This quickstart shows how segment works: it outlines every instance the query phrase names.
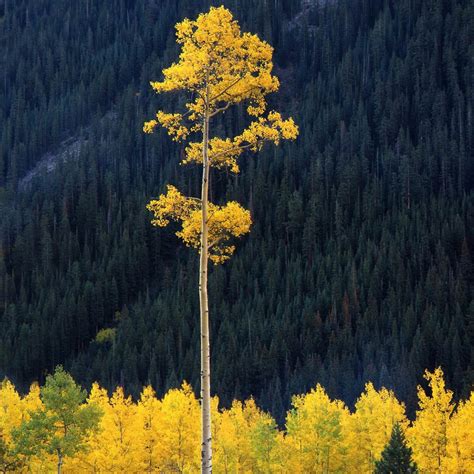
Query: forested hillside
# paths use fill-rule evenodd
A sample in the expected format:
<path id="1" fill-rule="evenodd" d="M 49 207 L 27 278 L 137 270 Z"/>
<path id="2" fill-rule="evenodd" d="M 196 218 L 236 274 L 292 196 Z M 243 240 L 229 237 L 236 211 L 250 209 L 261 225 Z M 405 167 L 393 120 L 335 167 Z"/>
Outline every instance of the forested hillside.
<path id="1" fill-rule="evenodd" d="M 392 389 L 414 414 L 416 386 L 424 369 L 442 366 L 456 397 L 466 397 L 474 378 L 474 143 L 473 102 L 474 68 L 474 4 L 468 0 L 302 0 L 234 0 L 214 2 L 191 0 L 17 0 L 0 0 L 0 378 L 7 376 L 22 390 L 61 363 L 85 386 L 97 380 L 108 389 L 121 385 L 136 397 L 144 384 L 152 384 L 160 396 L 185 379 L 197 388 L 199 376 L 199 334 L 196 254 L 180 245 L 172 230 L 152 227 L 146 203 L 171 182 L 190 195 L 199 194 L 199 170 L 178 167 L 182 149 L 161 132 L 146 136 L 141 128 L 159 107 L 172 111 L 178 99 L 154 96 L 149 85 L 176 56 L 173 24 L 214 4 L 225 3 L 246 30 L 255 32 L 275 46 L 276 71 L 283 85 L 274 103 L 299 124 L 301 134 L 295 142 L 244 159 L 241 176 L 213 171 L 214 201 L 234 199 L 251 209 L 254 226 L 229 263 L 211 270 L 209 290 L 211 304 L 213 388 L 224 404 L 254 395 L 259 405 L 282 422 L 292 394 L 306 392 L 319 381 L 331 396 L 352 405 L 368 380 Z M 241 109 L 227 112 L 218 127 L 231 137 L 246 123 Z"/>

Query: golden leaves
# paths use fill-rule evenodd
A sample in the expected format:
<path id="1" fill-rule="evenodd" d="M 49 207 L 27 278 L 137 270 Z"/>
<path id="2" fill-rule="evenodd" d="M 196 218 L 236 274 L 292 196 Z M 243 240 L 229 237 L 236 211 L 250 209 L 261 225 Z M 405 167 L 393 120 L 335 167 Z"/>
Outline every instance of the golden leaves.
<path id="1" fill-rule="evenodd" d="M 233 200 L 221 206 L 210 203 L 208 213 L 209 258 L 215 264 L 224 263 L 233 253 L 236 247 L 231 244 L 232 239 L 240 237 L 249 232 L 252 221 L 251 220 L 250 212 Z M 175 233 L 188 246 L 199 249 L 202 220 L 200 200 L 183 196 L 174 186 L 167 185 L 167 194 L 162 194 L 158 200 L 152 200 L 146 208 L 155 214 L 151 224 L 161 227 L 165 226 L 172 220 L 181 223 L 181 229 Z"/>
<path id="2" fill-rule="evenodd" d="M 144 133 L 152 133 L 155 127 L 160 124 L 167 129 L 168 133 L 174 141 L 178 141 L 186 139 L 189 133 L 189 129 L 183 125 L 183 116 L 178 113 L 173 114 L 171 113 L 166 113 L 162 111 L 158 111 L 156 114 L 156 120 L 152 120 L 145 123 L 143 129 Z"/>
<path id="3" fill-rule="evenodd" d="M 172 185 L 167 185 L 167 193 L 160 195 L 159 200 L 153 200 L 147 205 L 147 209 L 154 213 L 155 218 L 152 220 L 152 224 L 158 226 L 163 227 L 169 224 L 170 220 L 178 221 L 188 218 L 192 211 L 196 209 L 199 205 L 199 201 L 187 198 L 183 195 Z"/>
<path id="4" fill-rule="evenodd" d="M 203 150 L 204 139 L 187 144 L 182 164 L 203 163 L 203 152 L 207 151 L 210 166 L 219 169 L 227 169 L 234 173 L 239 173 L 238 159 L 245 150 L 258 151 L 268 141 L 278 145 L 282 139 L 296 139 L 299 130 L 291 118 L 284 120 L 280 113 L 272 111 L 264 118 L 267 105 L 265 96 L 279 89 L 279 79 L 272 75 L 273 65 L 272 60 L 273 48 L 255 34 L 243 33 L 229 10 L 222 6 L 218 8 L 211 7 L 209 12 L 200 14 L 196 20 L 186 19 L 176 25 L 177 42 L 181 47 L 178 61 L 163 70 L 163 80 L 150 83 L 156 93 L 175 91 L 192 92 L 192 101 L 185 104 L 186 112 L 174 113 L 158 112 L 155 118 L 145 123 L 143 130 L 150 134 L 159 123 L 175 141 L 186 140 L 190 133 L 202 132 L 213 117 L 236 104 L 245 103 L 249 115 L 257 118 L 240 134 L 233 138 L 212 137 L 208 142 L 208 150 Z M 183 227 L 176 233 L 189 247 L 200 248 L 202 217 L 200 201 L 183 196 L 176 188 L 169 186 L 166 194 L 148 204 L 147 208 L 154 213 L 153 225 L 165 226 L 172 220 L 180 222 Z M 233 254 L 235 248 L 230 241 L 248 232 L 251 224 L 250 213 L 235 202 L 230 202 L 223 206 L 209 204 L 208 234 L 209 238 L 209 258 L 216 264 L 224 262 Z"/>
<path id="5" fill-rule="evenodd" d="M 208 145 L 208 153 L 210 166 L 219 169 L 227 168 L 234 173 L 238 173 L 239 169 L 237 159 L 245 150 L 256 151 L 260 150 L 265 142 L 272 142 L 278 145 L 281 139 L 295 139 L 298 134 L 298 128 L 292 118 L 283 121 L 280 113 L 271 111 L 266 118 L 262 117 L 251 123 L 247 129 L 233 139 L 215 137 L 209 140 Z M 182 164 L 196 163 L 202 163 L 202 142 L 191 142 L 185 149 L 186 157 L 182 160 Z"/>
<path id="6" fill-rule="evenodd" d="M 428 382 L 431 391 L 431 395 L 427 394 L 421 386 L 418 386 L 418 390 L 419 410 L 416 411 L 416 421 L 409 430 L 409 440 L 414 453 L 414 458 L 420 470 L 424 472 L 437 472 L 438 469 L 446 455 L 447 441 L 447 426 L 454 408 L 454 403 L 452 402 L 453 392 L 446 389 L 443 372 L 439 367 L 433 372 L 425 371 L 424 377 Z"/>
<path id="7" fill-rule="evenodd" d="M 179 60 L 163 71 L 163 80 L 150 83 L 157 93 L 183 90 L 194 92 L 194 100 L 186 105 L 188 112 L 192 114 L 189 118 L 191 122 L 201 119 L 205 110 L 212 116 L 230 105 L 248 101 L 247 111 L 251 116 L 258 116 L 265 112 L 266 106 L 265 95 L 278 90 L 280 81 L 272 74 L 273 65 L 272 61 L 273 49 L 270 45 L 253 34 L 241 33 L 239 25 L 233 18 L 231 12 L 222 6 L 218 8 L 211 7 L 208 13 L 200 14 L 196 20 L 186 19 L 176 25 L 177 42 L 181 45 Z"/>
<path id="8" fill-rule="evenodd" d="M 260 409 L 252 399 L 242 402 L 234 400 L 228 409 L 219 408 L 217 399 L 213 400 L 213 431 L 216 472 L 241 472 L 372 472 L 374 461 L 380 458 L 381 447 L 387 442 L 392 425 L 398 421 L 405 433 L 421 472 L 463 473 L 474 472 L 474 391 L 454 407 L 451 391 L 446 389 L 442 369 L 437 369 L 432 373 L 426 371 L 431 393 L 418 389 L 420 407 L 412 424 L 408 429 L 403 405 L 392 392 L 384 388 L 378 390 L 369 382 L 355 404 L 354 410 L 349 411 L 341 401 L 331 399 L 320 384 L 308 393 L 292 397 L 292 408 L 286 413 L 286 430 L 278 430 L 272 417 Z M 139 400 L 134 401 L 118 386 L 110 397 L 106 390 L 94 382 L 86 404 L 98 406 L 103 413 L 99 430 L 91 433 L 86 440 L 87 450 L 64 458 L 67 472 L 197 472 L 199 468 L 199 438 L 200 416 L 199 404 L 190 385 L 184 382 L 179 389 L 171 389 L 159 400 L 151 386 L 144 387 Z M 43 409 L 38 385 L 32 385 L 28 394 L 20 395 L 10 381 L 0 382 L 0 435 L 3 441 L 2 463 L 17 462 L 27 472 L 53 472 L 57 461 L 49 455 L 18 456 L 14 431 L 22 420 Z"/>

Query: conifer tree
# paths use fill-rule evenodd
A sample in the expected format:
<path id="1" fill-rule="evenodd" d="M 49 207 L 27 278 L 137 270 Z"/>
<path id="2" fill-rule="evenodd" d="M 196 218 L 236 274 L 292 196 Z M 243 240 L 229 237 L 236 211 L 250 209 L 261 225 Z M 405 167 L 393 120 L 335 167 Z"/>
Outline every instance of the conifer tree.
<path id="1" fill-rule="evenodd" d="M 177 41 L 181 48 L 178 62 L 163 71 L 164 81 L 150 83 L 156 92 L 184 91 L 189 95 L 185 113 L 157 112 L 156 117 L 144 125 L 144 131 L 150 133 L 159 124 L 165 128 L 174 141 L 186 140 L 190 135 L 199 135 L 198 141 L 192 141 L 186 146 L 183 164 L 196 163 L 202 165 L 201 198 L 186 197 L 173 186 L 168 186 L 167 193 L 149 203 L 148 208 L 156 216 L 152 223 L 159 226 L 166 226 L 171 219 L 180 222 L 182 226 L 177 235 L 189 246 L 200 249 L 199 282 L 201 334 L 201 362 L 202 448 L 201 452 L 202 472 L 207 473 L 212 471 L 211 401 L 210 390 L 210 346 L 208 296 L 208 259 L 218 265 L 230 258 L 235 249 L 232 239 L 248 233 L 251 223 L 250 212 L 234 201 L 221 206 L 209 202 L 209 186 L 210 168 L 225 169 L 233 173 L 239 173 L 238 159 L 246 150 L 258 151 L 266 140 L 277 144 L 283 139 L 295 139 L 299 131 L 292 119 L 283 120 L 279 112 L 272 111 L 265 115 L 267 106 L 265 95 L 278 90 L 279 81 L 272 73 L 272 47 L 254 35 L 241 32 L 230 11 L 223 7 L 211 8 L 209 12 L 198 16 L 196 21 L 186 19 L 176 25 Z M 210 128 L 212 120 L 232 106 L 245 103 L 248 115 L 255 118 L 242 133 L 232 138 L 216 136 L 210 137 Z"/>
<path id="2" fill-rule="evenodd" d="M 416 473 L 417 469 L 416 465 L 412 460 L 412 449 L 408 446 L 402 429 L 399 423 L 395 423 L 393 427 L 391 437 L 389 441 L 382 452 L 381 459 L 375 462 L 375 474 L 403 474 Z"/>

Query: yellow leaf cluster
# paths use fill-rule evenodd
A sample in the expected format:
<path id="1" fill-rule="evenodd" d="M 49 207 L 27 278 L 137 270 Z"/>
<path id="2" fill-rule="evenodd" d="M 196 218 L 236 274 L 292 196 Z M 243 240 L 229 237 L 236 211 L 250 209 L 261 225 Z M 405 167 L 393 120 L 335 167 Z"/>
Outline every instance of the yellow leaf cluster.
<path id="1" fill-rule="evenodd" d="M 323 387 L 318 384 L 309 394 L 292 397 L 293 409 L 288 413 L 286 421 L 286 434 L 283 445 L 284 455 L 289 472 L 299 473 L 318 472 L 342 472 L 345 465 L 345 437 L 344 428 L 350 415 L 344 403 L 338 400 L 332 401 L 326 393 Z"/>
<path id="2" fill-rule="evenodd" d="M 427 380 L 431 391 L 431 395 L 427 394 L 425 390 L 419 385 L 418 388 L 419 410 L 417 410 L 417 414 L 415 422 L 409 431 L 409 438 L 414 454 L 415 461 L 422 472 L 441 472 L 443 460 L 446 456 L 447 444 L 447 431 L 449 422 L 455 406 L 452 402 L 453 393 L 445 388 L 445 384 L 442 369 L 438 368 L 432 373 L 426 371 L 423 377 Z"/>
<path id="3" fill-rule="evenodd" d="M 469 473 L 474 472 L 474 392 L 471 392 L 469 400 L 460 402 L 447 427 L 447 436 L 446 457 L 443 461 L 443 469 L 445 472 L 462 473 Z"/>
<path id="4" fill-rule="evenodd" d="M 163 227 L 169 224 L 170 220 L 177 221 L 183 221 L 188 218 L 193 211 L 200 208 L 200 204 L 199 200 L 189 198 L 180 193 L 177 188 L 171 185 L 167 185 L 167 190 L 166 194 L 161 194 L 159 199 L 151 201 L 147 206 L 148 210 L 154 213 L 155 218 L 152 220 L 152 224 L 156 226 Z"/>
<path id="5" fill-rule="evenodd" d="M 219 467 L 217 472 L 274 472 L 279 466 L 277 447 L 278 433 L 274 419 L 269 415 L 258 408 L 254 400 L 250 399 L 244 402 L 234 401 L 231 408 L 215 414 L 214 433 L 216 441 L 214 447 L 215 464 Z"/>
<path id="6" fill-rule="evenodd" d="M 189 120 L 195 120 L 202 114 L 206 102 L 211 114 L 219 110 L 222 104 L 236 104 L 248 99 L 250 103 L 247 110 L 252 115 L 259 115 L 266 110 L 265 95 L 278 89 L 279 81 L 272 73 L 272 59 L 273 49 L 268 43 L 249 33 L 241 33 L 240 28 L 229 10 L 222 6 L 218 8 L 211 7 L 208 13 L 200 14 L 195 21 L 186 19 L 176 25 L 177 42 L 182 46 L 178 62 L 163 71 L 164 81 L 150 83 L 157 93 L 181 90 L 191 91 L 195 94 L 196 100 L 186 105 L 191 115 Z"/>
<path id="7" fill-rule="evenodd" d="M 373 384 L 369 382 L 365 385 L 365 390 L 358 399 L 355 406 L 356 410 L 350 419 L 350 443 L 354 445 L 353 455 L 349 461 L 352 466 L 358 466 L 365 472 L 373 472 L 375 460 L 379 460 L 384 447 L 390 438 L 394 423 L 399 423 L 401 427 L 405 430 L 408 424 L 405 412 L 405 406 L 397 400 L 393 392 L 383 388 L 378 391 L 374 388 Z"/>
<path id="8" fill-rule="evenodd" d="M 222 206 L 210 203 L 208 212 L 209 258 L 216 264 L 222 263 L 234 253 L 235 246 L 231 244 L 232 239 L 240 237 L 249 232 L 252 221 L 249 211 L 236 202 L 231 201 Z M 153 224 L 161 227 L 166 226 L 171 220 L 181 222 L 181 229 L 175 233 L 188 246 L 199 249 L 202 220 L 200 200 L 183 196 L 174 186 L 167 185 L 167 194 L 163 194 L 156 200 L 152 200 L 147 207 L 154 215 Z"/>
<path id="9" fill-rule="evenodd" d="M 174 141 L 178 141 L 186 139 L 190 132 L 188 128 L 183 125 L 183 116 L 178 113 L 173 114 L 171 113 L 166 113 L 162 111 L 158 111 L 156 114 L 156 120 L 154 119 L 145 123 L 143 129 L 144 133 L 152 133 L 154 129 L 159 123 L 165 128 Z"/>
<path id="10" fill-rule="evenodd" d="M 210 139 L 208 144 L 209 162 L 210 166 L 220 169 L 225 168 L 229 169 L 232 173 L 238 173 L 239 169 L 237 159 L 245 150 L 256 151 L 260 150 L 265 142 L 272 142 L 277 146 L 282 139 L 295 139 L 298 134 L 298 128 L 292 118 L 284 120 L 278 112 L 273 111 L 268 114 L 268 117 L 259 117 L 258 120 L 254 121 L 239 135 L 231 139 L 227 138 L 223 139 L 216 137 Z M 202 152 L 203 142 L 191 142 L 186 148 L 186 157 L 182 162 L 183 164 L 194 163 L 202 163 Z"/>

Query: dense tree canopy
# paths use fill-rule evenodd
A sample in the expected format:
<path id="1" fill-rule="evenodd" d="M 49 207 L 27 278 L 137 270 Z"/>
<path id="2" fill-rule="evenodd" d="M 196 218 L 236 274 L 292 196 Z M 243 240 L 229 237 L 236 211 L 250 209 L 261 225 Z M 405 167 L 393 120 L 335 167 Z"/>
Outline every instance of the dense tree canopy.
<path id="1" fill-rule="evenodd" d="M 253 398 L 244 401 L 234 400 L 229 408 L 223 408 L 217 396 L 212 400 L 214 451 L 213 471 L 217 473 L 299 473 L 303 474 L 338 473 L 361 473 L 414 474 L 417 470 L 411 456 L 439 466 L 434 470 L 423 468 L 420 472 L 439 472 L 451 474 L 473 472 L 473 446 L 468 434 L 473 429 L 472 408 L 473 392 L 468 400 L 461 401 L 446 419 L 447 449 L 441 454 L 418 443 L 415 427 L 423 419 L 432 415 L 428 405 L 436 405 L 439 394 L 428 395 L 418 392 L 420 408 L 411 428 L 404 412 L 405 406 L 386 388 L 377 389 L 369 382 L 354 409 L 350 410 L 341 400 L 331 399 L 323 387 L 318 385 L 307 393 L 293 396 L 291 409 L 286 413 L 285 428 L 279 429 L 273 417 L 258 406 Z M 100 424 L 81 441 L 82 448 L 64 451 L 64 473 L 114 472 L 141 473 L 164 472 L 179 472 L 189 474 L 200 472 L 200 410 L 199 403 L 190 385 L 183 381 L 180 388 L 171 389 L 160 399 L 150 386 L 143 387 L 137 401 L 125 395 L 122 387 L 118 387 L 110 394 L 96 383 L 92 386 L 86 403 L 80 406 L 81 411 L 101 411 Z M 8 439 L 9 461 L 33 472 L 53 472 L 56 460 L 54 455 L 38 448 L 34 439 L 11 427 L 19 423 L 21 416 L 29 426 L 45 411 L 38 393 L 44 393 L 44 387 L 33 386 L 29 394 L 21 396 L 10 382 L 6 381 L 0 387 L 0 428 Z M 65 399 L 61 384 L 52 384 L 49 377 L 48 396 L 58 399 Z M 444 384 L 443 373 L 439 367 L 434 374 L 427 372 L 431 387 Z M 371 440 L 370 446 L 361 454 L 361 444 L 353 441 L 358 438 Z M 373 449 L 369 458 L 366 452 L 374 445 L 386 447 Z M 380 431 L 381 417 L 389 429 Z M 0 467 L 4 465 L 3 451 L 0 447 Z M 29 446 L 33 454 L 25 457 L 22 453 L 28 451 Z M 15 472 L 16 467 L 8 467 L 5 472 Z M 63 379 L 63 373 L 54 377 Z"/>

